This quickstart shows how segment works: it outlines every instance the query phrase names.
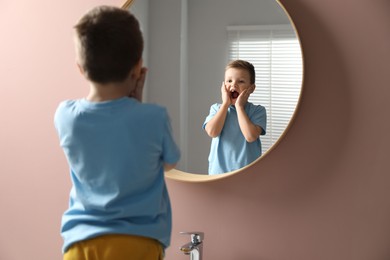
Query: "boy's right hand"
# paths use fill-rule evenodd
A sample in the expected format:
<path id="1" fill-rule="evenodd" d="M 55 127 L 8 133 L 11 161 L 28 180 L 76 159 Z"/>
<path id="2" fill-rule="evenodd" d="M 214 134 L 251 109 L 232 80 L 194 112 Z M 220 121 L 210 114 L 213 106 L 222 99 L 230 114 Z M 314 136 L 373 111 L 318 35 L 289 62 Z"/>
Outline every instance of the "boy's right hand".
<path id="1" fill-rule="evenodd" d="M 224 80 L 222 83 L 221 89 L 222 99 L 222 103 L 227 105 L 230 106 L 232 102 L 231 99 L 230 93 L 227 88 L 227 85 L 226 87 Z"/>

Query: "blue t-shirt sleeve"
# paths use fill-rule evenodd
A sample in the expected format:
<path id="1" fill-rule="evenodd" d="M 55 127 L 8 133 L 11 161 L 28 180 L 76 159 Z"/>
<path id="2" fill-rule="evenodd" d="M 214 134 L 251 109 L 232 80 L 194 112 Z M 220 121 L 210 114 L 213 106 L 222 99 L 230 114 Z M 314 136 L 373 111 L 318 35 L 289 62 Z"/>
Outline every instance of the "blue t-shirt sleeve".
<path id="1" fill-rule="evenodd" d="M 267 120 L 266 110 L 265 107 L 258 105 L 256 106 L 254 106 L 251 112 L 250 116 L 250 120 L 251 120 L 253 124 L 260 126 L 262 128 L 262 132 L 261 135 L 265 135 L 266 134 Z"/>
<path id="2" fill-rule="evenodd" d="M 60 103 L 57 108 L 54 115 L 54 125 L 57 132 L 60 136 L 60 126 L 62 122 L 64 114 L 64 108 L 65 108 L 68 101 L 64 101 Z"/>
<path id="3" fill-rule="evenodd" d="M 164 126 L 163 147 L 163 160 L 164 162 L 169 164 L 173 164 L 178 162 L 180 158 L 180 151 L 177 145 L 174 140 L 173 135 L 170 118 L 166 111 L 164 114 L 165 119 L 164 122 Z"/>
<path id="4" fill-rule="evenodd" d="M 214 104 L 210 107 L 210 111 L 209 114 L 206 118 L 202 126 L 203 129 L 205 129 L 206 124 L 211 120 L 218 111 L 220 107 L 220 105 L 218 104 Z"/>

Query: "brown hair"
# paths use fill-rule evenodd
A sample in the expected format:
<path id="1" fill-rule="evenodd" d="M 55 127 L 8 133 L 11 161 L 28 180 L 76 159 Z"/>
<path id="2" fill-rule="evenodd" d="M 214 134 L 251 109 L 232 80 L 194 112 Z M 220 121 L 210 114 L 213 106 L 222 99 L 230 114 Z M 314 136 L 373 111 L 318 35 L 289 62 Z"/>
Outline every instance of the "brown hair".
<path id="1" fill-rule="evenodd" d="M 255 70 L 253 64 L 247 61 L 241 60 L 234 60 L 230 62 L 229 62 L 225 69 L 226 70 L 230 68 L 241 69 L 248 71 L 248 72 L 250 76 L 250 83 L 253 84 L 255 83 Z"/>
<path id="2" fill-rule="evenodd" d="M 105 6 L 100 6 L 94 8 L 85 14 L 75 26 L 76 34 L 78 41 L 78 61 L 88 79 L 94 82 L 101 83 L 120 82 L 126 79 L 132 69 L 142 57 L 143 45 L 143 39 L 138 20 L 128 11 L 117 7 Z"/>

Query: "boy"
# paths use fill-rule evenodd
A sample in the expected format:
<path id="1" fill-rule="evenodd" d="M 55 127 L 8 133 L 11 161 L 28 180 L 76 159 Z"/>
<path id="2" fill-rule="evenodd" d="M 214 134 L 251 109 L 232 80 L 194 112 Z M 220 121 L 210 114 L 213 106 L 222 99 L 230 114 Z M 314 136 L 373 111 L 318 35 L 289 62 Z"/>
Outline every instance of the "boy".
<path id="1" fill-rule="evenodd" d="M 164 169 L 169 170 L 175 167 L 180 155 L 178 148 L 173 139 L 168 115 L 165 109 L 156 105 L 141 103 L 146 70 L 142 65 L 143 38 L 136 18 L 127 11 L 116 7 L 102 6 L 93 9 L 84 15 L 75 27 L 76 32 L 75 39 L 77 64 L 90 86 L 89 93 L 85 99 L 63 101 L 58 107 L 55 116 L 55 125 L 65 154 L 70 167 L 70 173 L 73 186 L 70 195 L 69 209 L 63 214 L 61 232 L 64 239 L 63 251 L 65 260 L 94 259 L 114 260 L 135 259 L 163 259 L 163 249 L 169 246 L 171 231 L 171 206 L 164 178 Z"/>
<path id="2" fill-rule="evenodd" d="M 239 169 L 256 160 L 261 154 L 261 144 L 259 136 L 266 134 L 266 111 L 264 107 L 260 105 L 255 105 L 247 101 L 248 97 L 255 89 L 255 70 L 253 65 L 246 61 L 240 60 L 236 60 L 229 63 L 225 69 L 225 78 L 221 85 L 222 99 L 222 104 L 215 104 L 211 106 L 210 113 L 205 120 L 203 127 L 207 133 L 212 139 L 209 157 L 209 175 L 225 173 Z"/>

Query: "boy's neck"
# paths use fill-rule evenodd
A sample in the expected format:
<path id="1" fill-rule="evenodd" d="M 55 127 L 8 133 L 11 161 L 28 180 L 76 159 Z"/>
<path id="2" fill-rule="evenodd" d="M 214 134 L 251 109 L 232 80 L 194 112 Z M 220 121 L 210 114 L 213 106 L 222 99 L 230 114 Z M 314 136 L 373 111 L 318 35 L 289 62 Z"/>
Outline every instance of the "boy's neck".
<path id="1" fill-rule="evenodd" d="M 100 102 L 112 100 L 117 99 L 128 96 L 129 94 L 128 86 L 125 85 L 127 84 L 121 83 L 112 83 L 104 84 L 90 83 L 90 88 L 88 96 L 85 98 L 89 101 L 94 102 Z"/>

